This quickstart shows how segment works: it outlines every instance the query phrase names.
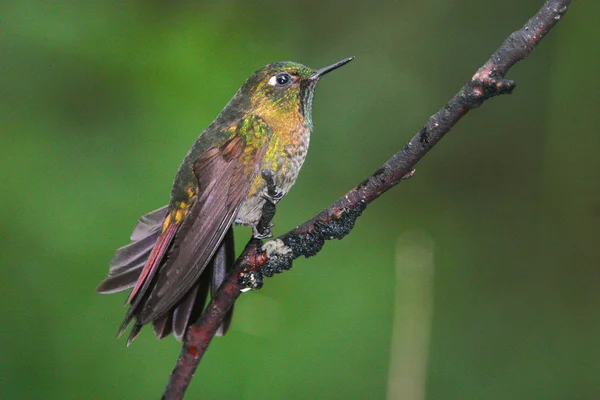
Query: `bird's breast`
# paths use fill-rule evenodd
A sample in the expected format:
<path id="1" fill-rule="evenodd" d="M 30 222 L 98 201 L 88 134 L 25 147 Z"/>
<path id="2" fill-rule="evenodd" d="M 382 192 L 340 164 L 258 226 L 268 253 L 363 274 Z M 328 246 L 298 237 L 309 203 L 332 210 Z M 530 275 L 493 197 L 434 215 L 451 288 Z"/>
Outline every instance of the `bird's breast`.
<path id="1" fill-rule="evenodd" d="M 286 134 L 275 132 L 272 137 L 261 163 L 259 170 L 268 169 L 272 171 L 277 189 L 285 195 L 291 188 L 295 182 L 306 157 L 310 139 L 310 128 L 305 125 Z M 266 191 L 266 183 L 259 173 L 252 186 L 251 190 L 240 208 L 236 220 L 236 222 L 248 225 L 255 225 L 260 220 L 262 212 L 262 207 L 265 201 L 263 196 Z"/>

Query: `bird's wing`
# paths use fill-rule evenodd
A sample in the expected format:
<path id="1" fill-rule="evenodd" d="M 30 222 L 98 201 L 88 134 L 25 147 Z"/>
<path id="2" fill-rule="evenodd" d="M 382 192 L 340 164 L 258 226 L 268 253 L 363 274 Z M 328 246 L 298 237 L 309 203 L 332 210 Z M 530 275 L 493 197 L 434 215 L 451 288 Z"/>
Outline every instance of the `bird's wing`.
<path id="1" fill-rule="evenodd" d="M 260 164 L 266 150 L 270 136 L 270 130 L 264 121 L 254 117 L 251 124 L 244 125 L 244 135 L 237 134 L 220 146 L 210 148 L 197 158 L 192 169 L 198 180 L 199 187 L 195 202 L 191 207 L 163 266 L 159 269 L 155 285 L 144 303 L 140 313 L 136 315 L 139 324 L 150 322 L 170 309 L 193 287 L 217 250 L 226 233 L 231 226 L 239 208 L 249 192 L 253 183 L 257 177 Z"/>

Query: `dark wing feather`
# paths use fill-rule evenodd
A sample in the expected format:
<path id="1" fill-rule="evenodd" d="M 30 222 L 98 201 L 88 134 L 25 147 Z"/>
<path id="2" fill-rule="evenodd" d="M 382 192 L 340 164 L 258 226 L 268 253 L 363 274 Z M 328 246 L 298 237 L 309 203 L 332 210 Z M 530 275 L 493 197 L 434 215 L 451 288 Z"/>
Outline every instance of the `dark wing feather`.
<path id="1" fill-rule="evenodd" d="M 97 292 L 105 294 L 119 292 L 130 288 L 134 286 L 160 234 L 162 223 L 168 212 L 168 206 L 164 206 L 141 217 L 138 221 L 131 236 L 132 243 L 117 250 L 110 263 L 108 277 L 96 288 Z"/>
<path id="2" fill-rule="evenodd" d="M 213 265 L 213 269 L 211 291 L 211 298 L 215 296 L 218 290 L 225 279 L 227 274 L 234 264 L 235 260 L 235 251 L 233 227 L 230 227 L 218 250 L 213 257 L 212 261 Z M 223 322 L 215 334 L 218 336 L 224 336 L 230 326 L 233 314 L 233 305 L 225 317 Z"/>
<path id="3" fill-rule="evenodd" d="M 198 197 L 186 219 L 192 222 L 181 242 L 173 245 L 177 248 L 175 257 L 170 257 L 158 273 L 155 286 L 147 299 L 141 312 L 137 317 L 139 323 L 144 324 L 155 319 L 173 307 L 194 285 L 217 250 L 227 231 L 231 226 L 241 204 L 247 195 L 258 173 L 258 166 L 266 148 L 262 146 L 258 148 L 245 148 L 245 141 L 237 135 L 219 148 L 211 148 L 197 158 L 193 169 L 199 183 Z"/>
<path id="4" fill-rule="evenodd" d="M 184 297 L 175 308 L 173 312 L 172 331 L 174 336 L 177 340 L 182 341 L 188 326 L 196 320 L 200 315 L 205 305 L 208 293 L 210 287 L 212 298 L 225 278 L 227 272 L 233 266 L 235 259 L 235 251 L 234 244 L 233 227 L 230 227 L 215 254 L 201 275 L 198 282 Z M 222 336 L 225 334 L 231 322 L 233 309 L 230 309 L 225 318 L 223 323 L 217 332 L 217 335 Z"/>

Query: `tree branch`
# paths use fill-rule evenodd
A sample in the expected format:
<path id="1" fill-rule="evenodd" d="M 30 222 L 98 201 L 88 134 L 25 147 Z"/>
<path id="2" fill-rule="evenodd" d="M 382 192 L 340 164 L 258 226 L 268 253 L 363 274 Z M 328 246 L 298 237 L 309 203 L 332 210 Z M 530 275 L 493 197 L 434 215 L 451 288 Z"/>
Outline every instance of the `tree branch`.
<path id="1" fill-rule="evenodd" d="M 249 287 L 254 289 L 262 287 L 262 274 L 269 276 L 290 269 L 293 260 L 301 256 L 309 257 L 319 253 L 326 240 L 341 239 L 351 231 L 356 220 L 370 203 L 403 179 L 410 178 L 414 172 L 413 167 L 458 121 L 472 109 L 478 107 L 486 100 L 498 95 L 511 93 L 515 86 L 514 82 L 503 78 L 514 64 L 529 55 L 540 41 L 565 14 L 571 0 L 548 0 L 536 14 L 519 30 L 511 34 L 490 58 L 446 105 L 429 119 L 423 128 L 398 152 L 394 155 L 373 174 L 320 213 L 296 228 L 261 246 L 260 240 L 252 238 L 236 262 L 233 270 L 196 323 L 189 328 L 182 350 L 162 398 L 172 400 L 182 399 L 199 363 L 227 312 L 231 308 L 243 289 Z M 273 214 L 271 211 L 261 226 L 268 227 Z"/>

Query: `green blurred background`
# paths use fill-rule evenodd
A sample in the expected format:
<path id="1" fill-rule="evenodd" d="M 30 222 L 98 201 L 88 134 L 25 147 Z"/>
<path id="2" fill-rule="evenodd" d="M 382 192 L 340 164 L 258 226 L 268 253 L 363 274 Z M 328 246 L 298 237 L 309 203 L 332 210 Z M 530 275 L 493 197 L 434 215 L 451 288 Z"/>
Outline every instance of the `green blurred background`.
<path id="1" fill-rule="evenodd" d="M 158 1 L 84 2 L 11 0 L 0 3 L 0 199 L 2 318 L 0 362 L 0 394 L 5 399 L 144 399 L 160 397 L 181 346 L 171 338 L 158 342 L 146 328 L 130 348 L 115 337 L 126 295 L 97 296 L 93 289 L 105 276 L 114 250 L 126 243 L 137 217 L 166 203 L 174 174 L 188 148 L 254 70 L 271 61 L 294 60 L 318 68 L 352 55 L 356 61 L 323 79 L 316 93 L 311 151 L 296 186 L 277 209 L 275 234 L 283 233 L 318 212 L 372 172 L 407 141 L 450 98 L 512 31 L 535 13 L 543 1 L 410 0 L 393 2 L 321 1 Z M 527 60 L 517 65 L 508 76 L 519 83 L 513 95 L 494 99 L 465 118 L 417 167 L 416 175 L 371 205 L 346 239 L 328 243 L 318 257 L 296 261 L 291 271 L 267 280 L 263 290 L 242 295 L 230 334 L 213 342 L 190 387 L 188 398 L 231 399 L 580 399 L 600 399 L 600 269 L 600 163 L 598 50 L 600 3 L 596 0 L 580 0 Z M 238 246 L 244 245 L 250 231 L 237 229 Z"/>

